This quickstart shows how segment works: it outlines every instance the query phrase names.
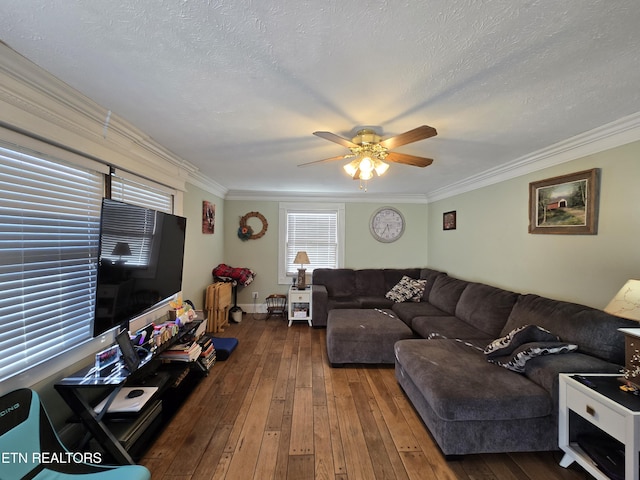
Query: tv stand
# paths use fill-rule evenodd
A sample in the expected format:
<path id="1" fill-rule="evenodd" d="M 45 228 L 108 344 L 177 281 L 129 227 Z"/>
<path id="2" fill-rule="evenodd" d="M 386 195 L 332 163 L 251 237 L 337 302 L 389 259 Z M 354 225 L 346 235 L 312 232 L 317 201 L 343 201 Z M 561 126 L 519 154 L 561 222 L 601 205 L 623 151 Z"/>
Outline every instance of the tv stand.
<path id="1" fill-rule="evenodd" d="M 120 362 L 96 374 L 92 367 L 85 368 L 57 382 L 55 388 L 87 430 L 88 434 L 79 448 L 83 448 L 90 437 L 94 438 L 114 461 L 120 464 L 135 464 L 134 457 L 142 453 L 150 437 L 165 424 L 188 395 L 197 381 L 208 373 L 208 368 L 198 361 L 187 362 L 160 360 L 159 355 L 164 351 L 194 334 L 202 321 L 197 320 L 182 327 L 179 333 L 163 344 L 131 374 Z M 126 387 L 154 387 L 158 389 L 137 412 L 108 412 L 106 407 L 97 413 L 94 409 L 104 398 L 109 406 L 121 390 Z"/>

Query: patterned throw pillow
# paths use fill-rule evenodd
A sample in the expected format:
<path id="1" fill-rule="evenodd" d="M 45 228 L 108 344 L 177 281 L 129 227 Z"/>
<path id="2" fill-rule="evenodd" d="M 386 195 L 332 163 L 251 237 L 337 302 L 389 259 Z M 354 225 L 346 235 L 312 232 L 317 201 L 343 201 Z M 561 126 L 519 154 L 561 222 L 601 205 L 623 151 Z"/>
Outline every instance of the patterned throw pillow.
<path id="1" fill-rule="evenodd" d="M 513 330 L 506 335 L 495 340 L 485 347 L 484 352 L 487 358 L 509 355 L 517 348 L 524 344 L 534 342 L 556 342 L 561 339 L 544 328 L 534 325 L 524 325 Z"/>
<path id="2" fill-rule="evenodd" d="M 510 355 L 488 358 L 489 362 L 519 373 L 524 372 L 526 363 L 530 359 L 545 355 L 569 353 L 578 349 L 577 345 L 554 341 L 547 342 L 537 342 L 525 343 L 514 350 Z"/>
<path id="3" fill-rule="evenodd" d="M 403 276 L 401 280 L 388 292 L 385 295 L 386 298 L 398 303 L 408 301 L 406 300 L 420 301 L 426 285 L 426 280 L 419 280 L 413 279 L 407 276 Z"/>

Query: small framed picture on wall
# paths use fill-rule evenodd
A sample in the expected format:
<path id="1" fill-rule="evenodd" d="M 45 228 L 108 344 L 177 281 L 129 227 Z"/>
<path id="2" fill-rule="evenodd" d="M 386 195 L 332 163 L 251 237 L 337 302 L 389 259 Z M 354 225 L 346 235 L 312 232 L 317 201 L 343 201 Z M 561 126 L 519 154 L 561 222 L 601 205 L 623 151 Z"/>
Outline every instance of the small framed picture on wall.
<path id="1" fill-rule="evenodd" d="M 215 227 L 215 205 L 207 201 L 203 201 L 202 218 L 202 234 L 213 234 Z"/>
<path id="2" fill-rule="evenodd" d="M 456 228 L 456 211 L 451 211 L 443 213 L 443 230 L 455 230 Z"/>

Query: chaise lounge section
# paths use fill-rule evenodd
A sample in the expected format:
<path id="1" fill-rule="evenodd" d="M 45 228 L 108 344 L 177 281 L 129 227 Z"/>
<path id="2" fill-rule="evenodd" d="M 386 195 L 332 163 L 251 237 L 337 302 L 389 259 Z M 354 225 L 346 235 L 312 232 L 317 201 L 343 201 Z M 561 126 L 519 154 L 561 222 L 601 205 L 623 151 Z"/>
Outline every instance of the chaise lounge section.
<path id="1" fill-rule="evenodd" d="M 352 284 L 341 294 L 330 272 L 321 272 L 318 285 L 314 274 L 314 322 L 316 326 L 316 308 L 326 313 L 328 355 L 331 363 L 395 363 L 396 378 L 444 454 L 450 456 L 485 453 L 558 450 L 558 373 L 617 373 L 624 362 L 624 337 L 617 329 L 637 326 L 634 322 L 585 306 L 529 294 L 520 294 L 481 283 L 465 281 L 431 269 L 400 269 L 391 273 L 389 269 L 376 272 L 378 289 L 367 295 Z M 380 283 L 380 278 L 401 279 L 409 272 L 427 282 L 420 300 L 372 304 L 370 299 L 384 297 L 381 290 L 391 286 Z M 372 274 L 373 270 L 359 270 L 349 274 L 343 270 L 334 274 L 341 280 Z M 411 337 L 396 339 L 399 324 L 409 327 Z M 389 347 L 392 339 L 394 343 L 392 355 L 379 349 Z M 366 327 L 372 318 L 377 320 L 374 327 Z M 389 338 L 383 343 L 386 331 Z"/>

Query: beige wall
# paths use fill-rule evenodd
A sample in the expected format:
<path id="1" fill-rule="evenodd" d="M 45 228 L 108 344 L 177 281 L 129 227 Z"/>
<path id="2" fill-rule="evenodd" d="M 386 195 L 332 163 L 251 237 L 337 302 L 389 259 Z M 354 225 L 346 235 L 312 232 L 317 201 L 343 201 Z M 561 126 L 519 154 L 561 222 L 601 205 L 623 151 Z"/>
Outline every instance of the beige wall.
<path id="1" fill-rule="evenodd" d="M 225 263 L 235 267 L 246 267 L 256 271 L 256 278 L 250 286 L 238 290 L 238 304 L 251 310 L 252 306 L 251 292 L 259 292 L 259 304 L 264 303 L 264 298 L 270 293 L 285 293 L 289 285 L 278 284 L 278 251 L 279 201 L 250 201 L 228 200 L 225 204 Z M 346 203 L 345 208 L 345 243 L 345 266 L 350 268 L 423 266 L 427 264 L 426 233 L 427 206 L 423 204 L 391 204 L 402 212 L 406 221 L 406 227 L 403 236 L 395 243 L 385 244 L 375 241 L 369 231 L 369 220 L 374 211 L 384 204 L 368 203 Z M 269 225 L 267 232 L 261 239 L 242 241 L 237 236 L 240 218 L 251 211 L 258 211 L 266 217 Z M 255 219 L 250 219 L 250 225 L 255 229 L 260 227 Z"/>
<path id="2" fill-rule="evenodd" d="M 640 278 L 640 250 L 637 245 L 640 234 L 640 141 L 474 191 L 429 204 L 428 264 L 460 278 L 483 282 L 520 292 L 528 292 L 603 308 L 628 278 Z M 534 235 L 528 233 L 528 186 L 530 182 L 592 168 L 601 168 L 599 227 L 597 235 Z M 457 230 L 442 231 L 442 213 L 451 210 L 457 210 Z"/>
<path id="3" fill-rule="evenodd" d="M 187 225 L 184 266 L 182 287 L 183 298 L 192 300 L 197 308 L 204 308 L 204 290 L 212 281 L 211 270 L 224 260 L 224 201 L 215 195 L 188 183 L 187 190 L 184 194 L 184 204 L 183 215 L 187 217 Z M 216 206 L 215 228 L 213 234 L 202 234 L 202 203 L 205 199 Z"/>

